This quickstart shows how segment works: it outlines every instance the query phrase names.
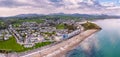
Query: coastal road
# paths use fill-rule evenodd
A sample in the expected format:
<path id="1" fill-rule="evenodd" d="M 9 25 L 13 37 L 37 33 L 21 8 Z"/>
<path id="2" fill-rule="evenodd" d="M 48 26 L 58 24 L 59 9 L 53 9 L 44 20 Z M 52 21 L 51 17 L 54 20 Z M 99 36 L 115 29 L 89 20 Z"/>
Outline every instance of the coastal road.
<path id="1" fill-rule="evenodd" d="M 62 55 L 73 49 L 78 45 L 79 45 L 80 41 L 81 42 L 88 37 L 98 31 L 100 30 L 94 30 L 96 29 L 92 30 L 88 30 L 77 35 L 67 40 L 61 42 L 57 44 L 50 46 L 49 46 L 46 48 L 40 49 L 36 49 L 36 51 L 34 51 L 27 53 L 23 55 L 18 56 L 21 57 L 63 57 L 60 55 Z"/>

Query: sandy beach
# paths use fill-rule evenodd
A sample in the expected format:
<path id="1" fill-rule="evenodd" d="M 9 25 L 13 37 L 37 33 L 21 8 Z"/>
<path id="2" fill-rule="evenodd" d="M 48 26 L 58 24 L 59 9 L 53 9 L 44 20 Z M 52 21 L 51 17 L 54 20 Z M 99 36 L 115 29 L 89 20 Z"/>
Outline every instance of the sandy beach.
<path id="1" fill-rule="evenodd" d="M 65 54 L 69 51 L 73 49 L 78 45 L 80 44 L 78 43 L 80 43 L 85 39 L 96 32 L 100 30 L 94 30 L 96 29 L 92 30 L 88 30 L 77 35 L 65 41 L 62 41 L 62 42 L 50 47 L 40 50 L 39 50 L 35 52 L 30 53 L 23 56 L 19 56 L 22 57 L 65 57 L 64 54 Z"/>
<path id="2" fill-rule="evenodd" d="M 88 30 L 90 31 L 86 31 L 76 36 L 69 40 L 69 41 L 73 40 L 71 41 L 75 41 L 70 43 L 69 44 L 68 48 L 64 49 L 66 50 L 61 52 L 62 53 L 57 54 L 55 54 L 57 55 L 53 57 L 65 57 L 65 54 L 71 50 L 72 50 L 81 43 L 84 39 L 88 38 L 88 37 L 98 31 L 96 30 Z"/>

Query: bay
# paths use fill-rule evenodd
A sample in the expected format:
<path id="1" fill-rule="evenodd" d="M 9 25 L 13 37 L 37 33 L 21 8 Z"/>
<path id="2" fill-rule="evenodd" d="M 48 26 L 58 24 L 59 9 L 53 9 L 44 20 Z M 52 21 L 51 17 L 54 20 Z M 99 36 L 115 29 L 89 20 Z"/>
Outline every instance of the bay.
<path id="1" fill-rule="evenodd" d="M 105 19 L 103 20 L 99 20 L 94 22 L 102 28 L 102 30 L 89 37 L 86 39 L 81 43 L 73 50 L 67 53 L 66 56 L 67 57 L 120 57 L 120 19 Z"/>

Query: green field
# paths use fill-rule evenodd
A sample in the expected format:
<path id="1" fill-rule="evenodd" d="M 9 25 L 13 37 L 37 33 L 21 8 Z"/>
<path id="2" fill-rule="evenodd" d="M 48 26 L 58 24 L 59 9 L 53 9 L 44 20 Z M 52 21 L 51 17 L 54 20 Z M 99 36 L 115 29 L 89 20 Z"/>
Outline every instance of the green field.
<path id="1" fill-rule="evenodd" d="M 0 21 L 0 29 L 5 29 L 6 27 L 5 21 L 4 23 L 1 19 Z"/>
<path id="2" fill-rule="evenodd" d="M 56 29 L 65 29 L 65 25 L 63 24 L 58 24 L 56 27 Z"/>
<path id="3" fill-rule="evenodd" d="M 0 41 L 0 50 L 4 50 L 8 52 L 12 52 L 10 51 L 15 52 L 22 52 L 30 50 L 44 46 L 51 44 L 53 42 L 46 41 L 48 42 L 45 42 L 37 43 L 34 47 L 30 48 L 26 48 L 16 42 L 16 39 L 14 37 L 10 37 L 10 39 L 5 41 Z"/>
<path id="4" fill-rule="evenodd" d="M 13 51 L 19 51 L 23 49 L 24 49 L 24 47 L 17 43 L 15 38 L 14 37 L 10 37 L 10 39 L 5 41 L 0 41 L 0 50 Z"/>

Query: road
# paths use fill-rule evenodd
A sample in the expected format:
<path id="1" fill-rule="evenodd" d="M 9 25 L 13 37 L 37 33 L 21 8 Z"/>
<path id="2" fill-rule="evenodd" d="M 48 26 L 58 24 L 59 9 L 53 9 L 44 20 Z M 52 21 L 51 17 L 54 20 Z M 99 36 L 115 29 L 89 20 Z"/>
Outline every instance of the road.
<path id="1" fill-rule="evenodd" d="M 88 30 L 86 31 L 81 33 L 69 39 L 56 44 L 51 45 L 44 48 L 45 47 L 37 49 L 33 51 L 23 54 L 20 54 L 19 57 L 63 57 L 60 55 L 62 55 L 73 49 L 78 45 L 79 45 L 80 41 L 81 42 L 88 37 L 94 33 L 98 31 L 99 30 Z"/>

